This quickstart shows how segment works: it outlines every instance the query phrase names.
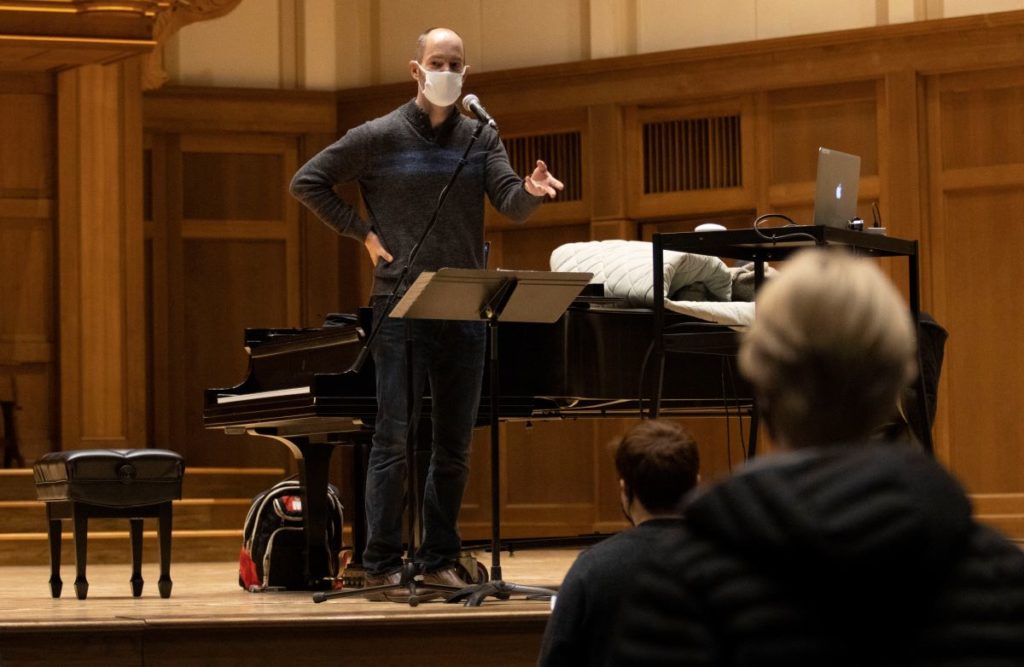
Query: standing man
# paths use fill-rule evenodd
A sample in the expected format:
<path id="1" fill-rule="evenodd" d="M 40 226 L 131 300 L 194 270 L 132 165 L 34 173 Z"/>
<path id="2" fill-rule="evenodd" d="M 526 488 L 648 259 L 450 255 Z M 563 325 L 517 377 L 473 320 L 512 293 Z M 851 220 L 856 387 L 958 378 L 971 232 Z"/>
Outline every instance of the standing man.
<path id="1" fill-rule="evenodd" d="M 420 273 L 446 267 L 481 269 L 484 265 L 484 194 L 501 213 L 518 222 L 526 219 L 546 196 L 553 197 L 563 186 L 539 160 L 533 173 L 524 179 L 515 174 L 496 131 L 486 126 L 467 158 L 467 164 L 450 191 L 435 226 L 423 244 L 403 286 L 396 283 L 444 188 L 471 139 L 476 123 L 455 110 L 467 69 L 461 37 L 451 29 L 433 28 L 418 36 L 416 59 L 409 62 L 410 77 L 418 83 L 416 97 L 390 113 L 354 128 L 303 166 L 292 179 L 291 193 L 338 233 L 362 241 L 374 265 L 373 310 L 378 332 L 372 350 L 376 368 L 378 410 L 368 467 L 366 497 L 368 540 L 363 557 L 368 587 L 399 582 L 402 562 L 402 525 L 406 471 L 405 448 L 409 418 L 418 422 L 424 386 L 429 380 L 432 403 L 433 442 L 423 499 L 424 542 L 412 557 L 424 574 L 424 582 L 466 586 L 453 569 L 461 547 L 457 521 L 468 474 L 469 448 L 481 391 L 485 344 L 484 323 L 389 319 L 385 311 L 389 296 L 397 286 L 399 296 Z M 367 220 L 334 193 L 335 184 L 357 181 L 367 213 Z M 407 407 L 406 336 L 412 341 L 414 406 Z M 397 590 L 386 598 L 400 602 L 406 594 Z"/>

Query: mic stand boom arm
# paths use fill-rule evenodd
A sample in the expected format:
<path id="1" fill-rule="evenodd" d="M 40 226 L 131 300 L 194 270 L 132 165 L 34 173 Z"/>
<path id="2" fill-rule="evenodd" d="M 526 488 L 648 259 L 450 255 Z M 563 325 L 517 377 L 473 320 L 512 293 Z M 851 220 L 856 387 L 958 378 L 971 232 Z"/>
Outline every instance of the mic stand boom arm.
<path id="1" fill-rule="evenodd" d="M 381 315 L 380 321 L 386 318 L 394 307 L 398 295 L 404 284 L 410 269 L 418 254 L 422 244 L 428 236 L 434 226 L 451 187 L 466 164 L 469 153 L 481 133 L 485 123 L 479 120 L 463 154 L 447 183 L 441 192 L 431 218 L 410 252 L 397 281 L 389 296 Z M 366 362 L 370 352 L 370 348 L 379 328 L 379 322 L 374 321 L 371 331 L 365 340 L 361 349 L 356 359 L 345 373 L 358 373 Z"/>

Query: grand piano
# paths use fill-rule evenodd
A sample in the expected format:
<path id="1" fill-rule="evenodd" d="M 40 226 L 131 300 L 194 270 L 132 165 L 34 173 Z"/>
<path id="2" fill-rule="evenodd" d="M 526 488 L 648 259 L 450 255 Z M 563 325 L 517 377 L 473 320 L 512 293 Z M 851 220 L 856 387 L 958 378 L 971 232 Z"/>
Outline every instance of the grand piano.
<path id="1" fill-rule="evenodd" d="M 660 332 L 655 333 L 652 310 L 625 308 L 613 300 L 584 294 L 553 324 L 499 323 L 498 338 L 500 347 L 498 412 L 500 420 L 530 420 L 641 416 L 656 396 L 662 417 L 747 409 L 753 405 L 750 389 L 735 370 L 734 356 L 739 342 L 734 331 L 665 312 Z M 354 556 L 360 558 L 365 542 L 364 512 L 362 507 L 365 451 L 371 440 L 376 408 L 374 370 L 370 361 L 357 372 L 346 372 L 358 356 L 370 321 L 367 309 L 349 323 L 316 329 L 246 329 L 244 345 L 249 355 L 248 375 L 238 386 L 205 391 L 204 426 L 234 434 L 250 434 L 274 439 L 289 447 L 295 457 L 302 487 L 307 550 L 306 581 L 311 591 L 328 586 L 328 551 L 324 541 L 329 461 L 335 446 L 354 445 L 359 453 L 350 475 L 357 504 L 352 514 Z M 486 376 L 477 425 L 484 426 L 491 420 Z M 685 354 L 652 355 L 656 348 Z M 430 415 L 429 396 L 424 401 L 424 415 Z"/>

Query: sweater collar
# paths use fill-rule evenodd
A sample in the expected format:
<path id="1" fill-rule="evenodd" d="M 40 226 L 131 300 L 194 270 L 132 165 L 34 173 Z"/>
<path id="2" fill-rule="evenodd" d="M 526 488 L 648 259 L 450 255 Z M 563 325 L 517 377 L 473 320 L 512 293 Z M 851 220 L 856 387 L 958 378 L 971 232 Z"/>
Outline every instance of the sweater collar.
<path id="1" fill-rule="evenodd" d="M 459 120 L 461 115 L 453 105 L 451 112 L 444 122 L 435 129 L 431 124 L 429 114 L 417 105 L 414 98 L 401 108 L 403 115 L 418 133 L 425 138 L 431 140 L 436 140 L 450 133 Z"/>

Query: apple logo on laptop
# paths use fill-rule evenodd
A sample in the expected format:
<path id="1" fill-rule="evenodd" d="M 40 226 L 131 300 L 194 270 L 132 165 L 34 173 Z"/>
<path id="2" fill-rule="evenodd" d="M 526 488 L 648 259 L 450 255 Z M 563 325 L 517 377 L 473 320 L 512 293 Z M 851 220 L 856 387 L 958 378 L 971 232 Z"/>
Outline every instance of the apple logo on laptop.
<path id="1" fill-rule="evenodd" d="M 835 197 L 837 200 L 841 199 L 842 195 L 842 191 L 843 187 L 841 182 L 836 186 L 835 193 Z"/>

